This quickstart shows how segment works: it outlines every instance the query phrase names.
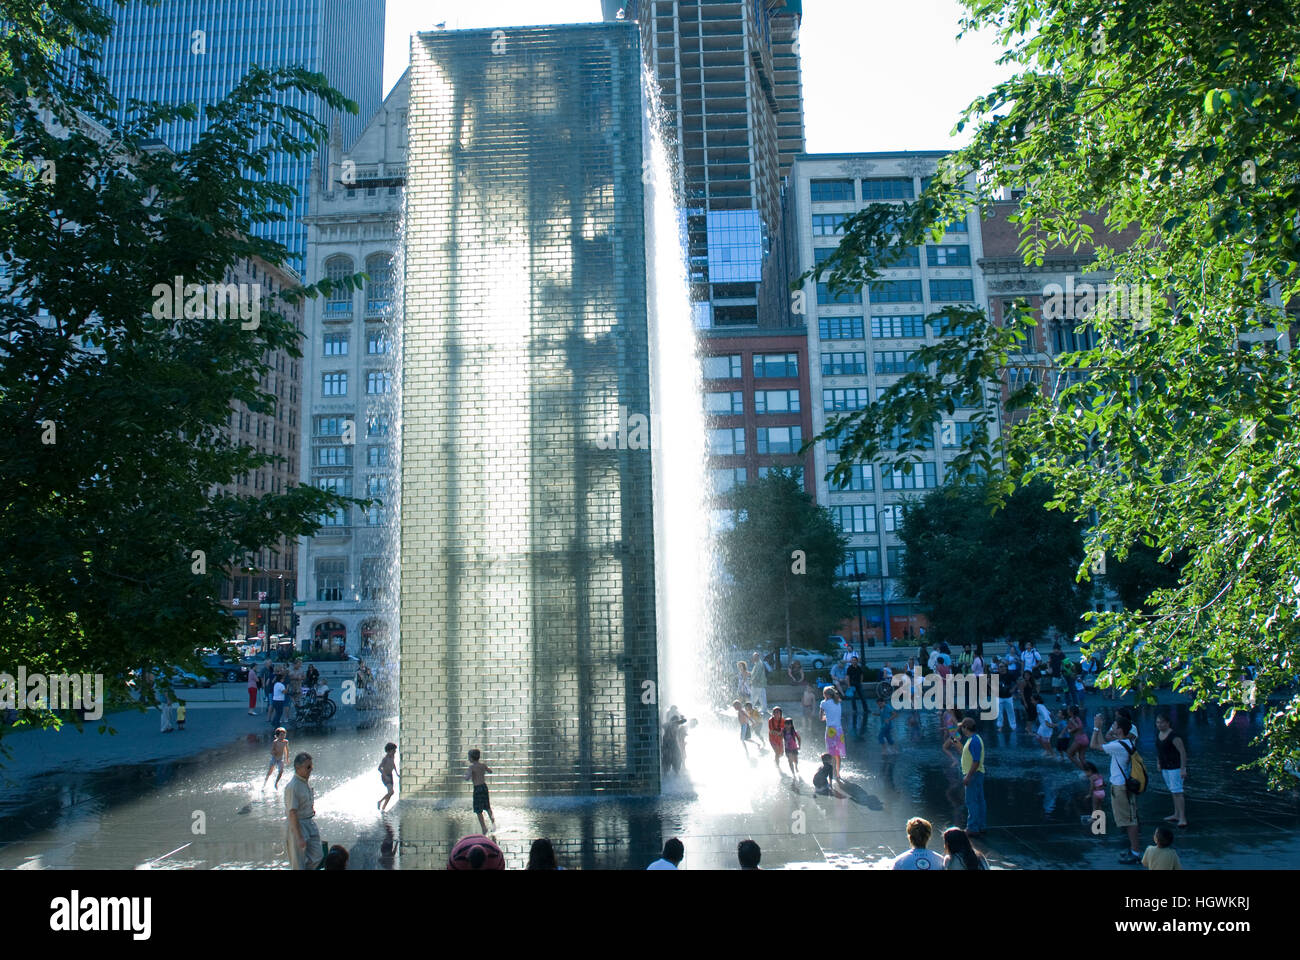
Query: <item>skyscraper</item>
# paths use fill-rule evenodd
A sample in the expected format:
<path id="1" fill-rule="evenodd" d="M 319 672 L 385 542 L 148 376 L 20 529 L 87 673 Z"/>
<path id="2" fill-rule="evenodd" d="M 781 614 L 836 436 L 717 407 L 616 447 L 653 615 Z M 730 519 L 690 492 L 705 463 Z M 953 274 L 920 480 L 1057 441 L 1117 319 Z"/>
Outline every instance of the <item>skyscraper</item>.
<path id="1" fill-rule="evenodd" d="M 467 749 L 477 748 L 500 773 L 493 788 L 518 793 L 656 793 L 659 781 L 658 709 L 652 692 L 658 681 L 654 514 L 648 422 L 651 395 L 644 170 L 647 147 L 637 31 L 631 22 L 425 33 L 413 41 L 410 74 L 402 375 L 401 540 L 401 747 L 405 791 L 442 797 L 461 781 Z"/>
<path id="2" fill-rule="evenodd" d="M 640 21 L 644 60 L 657 80 L 665 113 L 677 150 L 676 165 L 685 216 L 692 295 L 698 327 L 742 326 L 783 327 L 796 324 L 790 312 L 782 212 L 782 182 L 795 156 L 804 152 L 803 113 L 797 38 L 803 10 L 799 0 L 604 0 L 601 14 L 612 20 L 621 8 L 625 18 Z"/>
<path id="3" fill-rule="evenodd" d="M 125 111 L 128 98 L 176 103 L 193 102 L 200 106 L 199 118 L 169 125 L 158 134 L 174 150 L 190 148 L 206 126 L 202 108 L 224 98 L 252 65 L 270 68 L 298 66 L 325 74 L 333 86 L 359 104 L 359 114 L 333 113 L 298 93 L 286 93 L 284 103 L 310 112 L 331 128 L 337 120 L 345 147 L 350 147 L 381 102 L 385 0 L 172 0 L 154 5 L 134 1 L 121 8 L 111 0 L 96 1 L 117 23 L 112 35 L 105 43 L 101 70 Z M 299 258 L 306 250 L 306 229 L 301 219 L 308 210 L 312 174 L 324 159 L 278 157 L 267 172 L 267 178 L 293 186 L 299 192 L 284 223 L 263 225 L 261 234 L 284 244 Z"/>

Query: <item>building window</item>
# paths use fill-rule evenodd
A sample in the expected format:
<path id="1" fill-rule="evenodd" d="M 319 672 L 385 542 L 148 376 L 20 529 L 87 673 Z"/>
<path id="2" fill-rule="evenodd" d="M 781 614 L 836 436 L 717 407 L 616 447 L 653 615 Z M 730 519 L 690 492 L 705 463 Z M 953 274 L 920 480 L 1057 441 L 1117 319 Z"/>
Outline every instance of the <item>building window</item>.
<path id="1" fill-rule="evenodd" d="M 390 341 L 388 335 L 383 331 L 373 331 L 367 334 L 367 353 L 371 355 L 379 355 L 388 354 L 390 350 Z"/>
<path id="2" fill-rule="evenodd" d="M 738 379 L 742 376 L 741 367 L 741 355 L 735 354 L 733 355 L 712 356 L 703 358 L 703 379 Z"/>
<path id="3" fill-rule="evenodd" d="M 887 532 L 893 532 L 902 529 L 903 521 L 903 506 L 900 504 L 889 504 L 881 507 L 881 521 L 882 529 Z"/>
<path id="4" fill-rule="evenodd" d="M 767 465 L 759 467 L 758 474 L 760 478 L 779 474 L 791 477 L 802 488 L 804 484 L 804 468 L 799 465 Z"/>
<path id="5" fill-rule="evenodd" d="M 829 283 L 817 283 L 817 289 L 818 305 L 862 304 L 862 289 L 855 287 L 832 295 Z"/>
<path id="6" fill-rule="evenodd" d="M 833 518 L 842 531 L 848 534 L 876 533 L 876 519 L 874 505 L 844 505 L 832 507 L 830 511 Z"/>
<path id="7" fill-rule="evenodd" d="M 837 491 L 869 491 L 874 489 L 873 468 L 871 464 L 854 464 L 850 469 L 850 473 L 847 479 L 842 483 L 833 483 L 832 488 Z"/>
<path id="8" fill-rule="evenodd" d="M 388 482 L 388 477 L 384 475 L 369 475 L 367 478 L 367 498 L 382 498 L 386 493 Z"/>
<path id="9" fill-rule="evenodd" d="M 338 602 L 343 600 L 344 581 L 346 573 L 346 558 L 318 558 L 316 564 L 317 600 L 323 602 Z"/>
<path id="10" fill-rule="evenodd" d="M 893 429 L 889 438 L 884 442 L 884 446 L 888 449 L 898 450 L 906 439 L 910 449 L 932 449 L 934 444 L 932 430 L 928 429 L 918 437 L 913 436 L 900 425 Z"/>
<path id="11" fill-rule="evenodd" d="M 352 447 L 347 445 L 333 445 L 317 447 L 317 466 L 336 467 L 347 466 L 351 464 L 351 457 Z"/>
<path id="12" fill-rule="evenodd" d="M 864 326 L 862 317 L 824 317 L 819 319 L 819 331 L 821 339 L 825 340 L 838 339 L 863 339 Z"/>
<path id="13" fill-rule="evenodd" d="M 325 303 L 325 315 L 327 319 L 351 315 L 353 307 L 353 290 L 340 286 L 335 286 L 327 296 Z M 335 285 L 354 274 L 352 259 L 346 256 L 334 256 L 327 259 L 324 266 L 325 278 Z"/>
<path id="14" fill-rule="evenodd" d="M 970 266 L 970 248 L 966 245 L 955 245 L 951 246 L 927 246 L 927 262 L 929 266 Z"/>
<path id="15" fill-rule="evenodd" d="M 762 454 L 790 454 L 797 453 L 802 444 L 801 426 L 790 426 L 788 427 L 761 427 L 757 429 L 757 453 Z"/>
<path id="16" fill-rule="evenodd" d="M 709 451 L 711 455 L 719 456 L 724 455 L 740 455 L 745 453 L 745 432 L 743 427 L 715 429 L 709 431 Z"/>
<path id="17" fill-rule="evenodd" d="M 873 303 L 914 302 L 922 301 L 922 288 L 920 280 L 900 280 L 896 281 L 874 281 L 869 285 L 868 290 L 870 298 Z"/>
<path id="18" fill-rule="evenodd" d="M 945 421 L 941 427 L 941 438 L 944 448 L 957 448 L 965 445 L 975 433 L 976 424 L 968 421 Z"/>
<path id="19" fill-rule="evenodd" d="M 344 431 L 348 418 L 339 416 L 317 416 L 315 420 L 315 427 L 314 436 L 323 437 L 341 436 Z"/>
<path id="20" fill-rule="evenodd" d="M 924 317 L 920 315 L 898 315 L 894 316 L 872 316 L 871 321 L 872 338 L 886 339 L 897 338 L 924 338 L 926 334 Z"/>
<path id="21" fill-rule="evenodd" d="M 884 200 L 914 199 L 914 183 L 911 177 L 905 178 L 863 178 L 862 183 L 862 202 Z"/>
<path id="22" fill-rule="evenodd" d="M 345 396 L 347 392 L 348 373 L 344 372 L 332 372 L 322 374 L 322 396 Z"/>
<path id="23" fill-rule="evenodd" d="M 857 410 L 867 407 L 870 402 L 869 390 L 865 388 L 852 388 L 848 389 L 823 389 L 823 410 L 829 412 Z"/>
<path id="24" fill-rule="evenodd" d="M 945 229 L 945 233 L 968 233 L 968 224 L 966 218 L 962 218 L 947 225 Z"/>
<path id="25" fill-rule="evenodd" d="M 361 600 L 366 601 L 375 601 L 382 600 L 385 595 L 386 571 L 384 558 L 370 557 L 361 560 L 360 588 Z"/>
<path id="26" fill-rule="evenodd" d="M 864 375 L 866 371 L 865 352 L 835 352 L 822 354 L 822 376 L 849 375 Z"/>
<path id="27" fill-rule="evenodd" d="M 367 418 L 367 436 L 388 436 L 390 427 L 390 418 L 386 415 L 375 415 Z"/>
<path id="28" fill-rule="evenodd" d="M 324 334 L 323 343 L 324 356 L 346 356 L 348 353 L 348 348 L 349 338 L 347 334 L 332 333 L 334 334 Z"/>
<path id="29" fill-rule="evenodd" d="M 900 248 L 891 248 L 882 256 L 881 267 L 886 269 L 919 268 L 920 264 L 920 250 L 916 247 L 902 247 Z"/>
<path id="30" fill-rule="evenodd" d="M 725 392 L 710 392 L 705 394 L 705 412 L 711 415 L 738 415 L 743 414 L 743 393 L 739 391 L 727 391 Z"/>
<path id="31" fill-rule="evenodd" d="M 837 179 L 835 180 L 811 180 L 809 184 L 811 202 L 853 202 L 855 198 L 853 179 Z"/>
<path id="32" fill-rule="evenodd" d="M 914 351 L 876 351 L 874 355 L 874 371 L 878 374 L 902 374 L 922 371 L 923 367 L 916 361 Z"/>
<path id="33" fill-rule="evenodd" d="M 389 466 L 389 447 L 381 445 L 373 445 L 368 447 L 367 452 L 367 466 L 374 467 L 385 467 Z"/>
<path id="34" fill-rule="evenodd" d="M 814 236 L 826 236 L 839 235 L 843 233 L 843 226 L 848 218 L 847 214 L 812 214 L 812 232 Z"/>
<path id="35" fill-rule="evenodd" d="M 366 392 L 371 395 L 386 394 L 390 392 L 392 375 L 390 371 L 369 371 L 367 374 L 367 381 Z"/>
<path id="36" fill-rule="evenodd" d="M 793 352 L 783 354 L 753 354 L 754 377 L 759 378 L 798 377 L 798 355 Z"/>
<path id="37" fill-rule="evenodd" d="M 882 489 L 889 490 L 914 489 L 925 489 L 937 487 L 937 474 L 936 465 L 932 462 L 913 464 L 910 473 L 897 468 L 882 467 Z"/>
<path id="38" fill-rule="evenodd" d="M 747 471 L 745 467 L 729 467 L 727 468 L 714 468 L 710 470 L 713 492 L 718 495 L 724 494 L 747 482 Z"/>
<path id="39" fill-rule="evenodd" d="M 879 551 L 875 548 L 854 548 L 845 551 L 843 563 L 836 569 L 836 578 L 848 580 L 859 580 L 867 578 L 880 576 Z"/>
<path id="40" fill-rule="evenodd" d="M 800 412 L 800 398 L 798 390 L 771 390 L 767 391 L 756 391 L 754 395 L 756 413 L 761 414 Z"/>
<path id="41" fill-rule="evenodd" d="M 369 278 L 366 284 L 366 311 L 368 315 L 381 314 L 390 307 L 392 283 L 392 258 L 385 254 L 377 254 L 366 258 L 366 272 Z"/>
<path id="42" fill-rule="evenodd" d="M 348 476 L 317 477 L 316 486 L 322 490 L 342 496 L 352 496 L 352 478 Z"/>
<path id="43" fill-rule="evenodd" d="M 375 527 L 384 525 L 384 510 L 381 504 L 372 504 L 366 511 L 366 525 Z"/>
<path id="44" fill-rule="evenodd" d="M 889 546 L 885 549 L 889 575 L 896 577 L 901 576 L 903 572 L 905 547 L 900 546 Z"/>
<path id="45" fill-rule="evenodd" d="M 973 282 L 968 279 L 931 279 L 930 284 L 931 301 L 938 302 L 973 301 Z"/>
<path id="46" fill-rule="evenodd" d="M 976 409 L 983 406 L 983 401 L 982 392 L 977 386 L 967 393 L 962 393 L 955 385 L 951 394 L 955 407 L 963 409 Z"/>

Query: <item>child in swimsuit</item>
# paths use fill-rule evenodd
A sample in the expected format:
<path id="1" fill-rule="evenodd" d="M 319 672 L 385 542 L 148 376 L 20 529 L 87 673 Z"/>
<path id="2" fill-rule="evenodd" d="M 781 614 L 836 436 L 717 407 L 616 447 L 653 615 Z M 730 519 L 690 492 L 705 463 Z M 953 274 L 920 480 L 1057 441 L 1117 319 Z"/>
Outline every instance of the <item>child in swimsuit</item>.
<path id="1" fill-rule="evenodd" d="M 748 755 L 748 746 L 751 736 L 750 719 L 739 699 L 733 701 L 732 705 L 735 710 L 740 727 L 740 738 L 747 757 Z"/>
<path id="2" fill-rule="evenodd" d="M 957 766 L 961 742 L 958 732 L 960 720 L 960 711 L 951 707 L 943 711 L 941 721 L 942 750 L 949 757 L 952 766 Z M 955 755 L 954 750 L 958 751 Z"/>
<path id="3" fill-rule="evenodd" d="M 388 742 L 385 748 L 385 755 L 378 767 L 381 777 L 381 781 L 387 790 L 386 794 L 377 804 L 378 809 L 384 810 L 394 794 L 394 776 L 398 775 L 395 765 L 395 758 L 397 747 L 396 743 Z"/>
<path id="4" fill-rule="evenodd" d="M 288 754 L 288 745 L 286 728 L 278 727 L 275 731 L 275 738 L 271 744 L 270 763 L 263 784 L 264 788 L 272 770 L 278 770 L 274 788 L 277 789 L 283 773 L 285 764 Z"/>
<path id="5" fill-rule="evenodd" d="M 783 739 L 785 755 L 793 777 L 798 777 L 798 754 L 801 743 L 801 739 L 795 728 L 793 719 L 787 717 L 784 722 Z"/>
<path id="6" fill-rule="evenodd" d="M 1096 766 L 1090 762 L 1084 762 L 1083 768 L 1088 778 L 1090 787 L 1089 794 L 1091 798 L 1093 812 L 1102 809 L 1106 793 L 1104 780 Z"/>

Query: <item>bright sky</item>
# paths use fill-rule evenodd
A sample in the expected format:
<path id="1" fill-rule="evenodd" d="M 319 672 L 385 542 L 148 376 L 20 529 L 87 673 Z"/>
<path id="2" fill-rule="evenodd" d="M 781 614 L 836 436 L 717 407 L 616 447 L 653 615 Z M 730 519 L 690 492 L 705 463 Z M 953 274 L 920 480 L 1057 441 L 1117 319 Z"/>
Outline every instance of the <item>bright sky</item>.
<path id="1" fill-rule="evenodd" d="M 946 149 L 965 143 L 966 133 L 954 140 L 949 134 L 964 107 L 1010 73 L 995 63 L 1000 51 L 989 36 L 969 36 L 957 43 L 960 0 L 805 0 L 801 43 L 807 148 L 811 153 Z M 391 88 L 409 63 L 409 35 L 445 22 L 447 29 L 596 21 L 601 17 L 599 0 L 387 0 L 385 91 Z"/>

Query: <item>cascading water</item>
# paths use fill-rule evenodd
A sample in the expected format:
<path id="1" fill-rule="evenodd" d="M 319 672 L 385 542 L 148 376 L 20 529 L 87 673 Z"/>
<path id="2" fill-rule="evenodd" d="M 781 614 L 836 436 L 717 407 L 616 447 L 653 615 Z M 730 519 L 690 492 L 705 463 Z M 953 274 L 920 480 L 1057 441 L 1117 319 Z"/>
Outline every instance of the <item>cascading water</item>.
<path id="1" fill-rule="evenodd" d="M 733 726 L 718 711 L 729 688 L 716 618 L 717 551 L 714 544 L 701 368 L 688 283 L 684 210 L 672 187 L 677 183 L 655 80 L 648 72 L 643 75 L 650 153 L 647 181 L 647 242 L 653 431 L 657 601 L 659 624 L 660 719 L 665 721 L 671 708 L 698 724 L 687 728 L 685 776 L 666 775 L 663 782 L 664 793 L 687 792 L 703 797 L 709 786 L 689 774 L 706 762 L 712 767 L 725 739 L 729 756 L 736 755 Z"/>

